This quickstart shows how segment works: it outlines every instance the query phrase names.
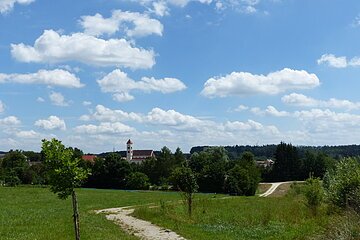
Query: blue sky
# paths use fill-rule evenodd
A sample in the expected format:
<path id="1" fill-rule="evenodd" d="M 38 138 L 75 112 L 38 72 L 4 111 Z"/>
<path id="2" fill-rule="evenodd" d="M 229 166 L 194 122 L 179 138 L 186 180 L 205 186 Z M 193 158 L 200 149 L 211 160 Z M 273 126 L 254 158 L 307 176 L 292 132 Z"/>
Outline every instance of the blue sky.
<path id="1" fill-rule="evenodd" d="M 43 138 L 57 137 L 66 144 L 94 153 L 113 150 L 124 150 L 128 137 L 133 140 L 135 149 L 159 149 L 165 145 L 173 149 L 179 146 L 186 152 L 194 145 L 274 144 L 284 141 L 299 145 L 335 145 L 360 143 L 360 101 L 358 91 L 360 84 L 360 5 L 358 1 L 322 0 L 131 0 L 79 0 L 75 1 L 15 0 L 0 0 L 0 150 L 18 149 L 39 150 Z"/>

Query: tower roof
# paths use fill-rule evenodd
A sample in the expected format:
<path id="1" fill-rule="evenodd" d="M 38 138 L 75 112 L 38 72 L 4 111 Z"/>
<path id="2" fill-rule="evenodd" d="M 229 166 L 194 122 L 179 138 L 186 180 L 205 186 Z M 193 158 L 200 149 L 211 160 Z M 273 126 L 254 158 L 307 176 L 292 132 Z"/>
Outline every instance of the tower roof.
<path id="1" fill-rule="evenodd" d="M 133 144 L 133 142 L 129 139 L 127 142 L 127 144 Z"/>

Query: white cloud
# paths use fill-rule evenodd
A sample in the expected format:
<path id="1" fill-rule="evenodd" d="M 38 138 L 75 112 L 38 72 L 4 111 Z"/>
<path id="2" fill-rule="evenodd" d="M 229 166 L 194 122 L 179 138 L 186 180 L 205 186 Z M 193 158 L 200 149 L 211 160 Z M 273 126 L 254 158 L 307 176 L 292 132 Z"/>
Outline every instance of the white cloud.
<path id="1" fill-rule="evenodd" d="M 240 13 L 247 14 L 253 14 L 259 12 L 258 6 L 261 1 L 259 0 L 127 0 L 138 3 L 150 9 L 149 12 L 161 17 L 166 16 L 164 15 L 169 15 L 171 7 L 178 7 L 182 8 L 186 7 L 190 3 L 199 3 L 213 7 L 217 11 L 223 11 L 227 9 L 233 10 Z M 272 1 L 275 2 L 275 0 Z M 266 13 L 266 11 L 263 12 Z"/>
<path id="2" fill-rule="evenodd" d="M 152 13 L 153 12 L 157 15 L 161 17 L 168 15 L 169 15 L 169 9 L 165 1 L 160 1 L 156 2 L 153 2 L 152 5 L 153 9 Z"/>
<path id="3" fill-rule="evenodd" d="M 266 106 L 268 107 L 264 110 L 258 107 L 254 107 L 249 110 L 253 113 L 253 114 L 263 116 L 265 115 L 277 117 L 282 117 L 291 116 L 290 112 L 282 111 L 277 110 L 274 106 Z"/>
<path id="4" fill-rule="evenodd" d="M 249 107 L 244 105 L 239 105 L 238 107 L 233 110 L 239 112 L 244 111 L 249 109 Z"/>
<path id="5" fill-rule="evenodd" d="M 83 103 L 81 103 L 85 106 L 88 106 L 92 104 L 90 101 L 83 101 Z"/>
<path id="6" fill-rule="evenodd" d="M 33 130 L 28 130 L 30 131 L 20 131 L 15 133 L 16 137 L 21 138 L 38 138 L 40 136 L 39 133 L 38 133 Z"/>
<path id="7" fill-rule="evenodd" d="M 110 18 L 103 18 L 103 16 L 99 14 L 92 16 L 82 16 L 80 21 L 80 25 L 84 28 L 85 33 L 90 35 L 99 36 L 105 34 L 111 35 L 117 32 L 122 28 L 123 28 L 127 36 L 132 37 L 142 37 L 153 34 L 161 36 L 163 31 L 163 26 L 158 20 L 150 18 L 147 14 L 143 14 L 136 12 L 124 12 L 120 10 L 114 10 Z M 161 5 L 156 4 L 157 11 L 165 11 L 161 7 Z M 129 25 L 125 25 L 125 23 L 129 23 Z"/>
<path id="8" fill-rule="evenodd" d="M 70 35 L 61 35 L 53 30 L 45 30 L 43 34 L 35 41 L 34 46 L 26 45 L 22 43 L 18 44 L 11 44 L 11 53 L 14 58 L 19 61 L 28 63 L 32 62 L 49 63 L 54 63 L 72 61 L 76 61 L 91 65 L 100 66 L 115 66 L 128 67 L 134 69 L 147 69 L 152 67 L 155 63 L 153 51 L 134 47 L 130 42 L 124 39 L 111 39 L 107 40 L 101 39 L 82 33 L 74 33 Z"/>
<path id="9" fill-rule="evenodd" d="M 45 101 L 42 97 L 38 97 L 36 101 L 39 102 L 45 102 Z"/>
<path id="10" fill-rule="evenodd" d="M 359 67 L 360 65 L 360 58 L 358 57 L 353 57 L 352 59 L 348 60 L 347 57 L 344 56 L 338 57 L 333 54 L 323 54 L 317 61 L 318 64 L 326 64 L 331 67 L 338 68 L 345 68 L 350 66 L 355 67 Z"/>
<path id="11" fill-rule="evenodd" d="M 56 116 L 51 116 L 47 119 L 40 119 L 35 122 L 35 126 L 42 128 L 46 130 L 66 130 L 66 125 L 64 120 Z"/>
<path id="12" fill-rule="evenodd" d="M 346 57 L 336 57 L 335 55 L 331 54 L 323 54 L 320 59 L 317 60 L 317 62 L 320 66 L 320 64 L 325 64 L 325 63 L 329 65 L 330 66 L 337 68 L 343 68 L 347 67 L 347 61 Z"/>
<path id="13" fill-rule="evenodd" d="M 115 100 L 124 101 L 129 101 L 135 98 L 128 93 L 133 90 L 138 90 L 149 93 L 154 91 L 163 93 L 165 94 L 183 90 L 186 89 L 185 84 L 179 80 L 174 78 L 169 78 L 159 79 L 143 77 L 140 81 L 135 81 L 128 77 L 126 73 L 118 69 L 116 69 L 110 73 L 100 80 L 97 81 L 102 91 L 105 92 L 115 93 L 114 98 Z"/>
<path id="14" fill-rule="evenodd" d="M 273 95 L 293 89 L 308 89 L 316 87 L 320 85 L 320 82 L 318 78 L 315 74 L 311 74 L 303 70 L 294 70 L 286 68 L 282 70 L 270 73 L 267 75 L 256 75 L 246 72 L 234 72 L 224 77 L 215 77 L 211 78 L 205 82 L 204 87 L 201 93 L 204 96 L 212 98 L 216 97 L 239 96 L 244 96 L 261 94 L 266 95 Z"/>
<path id="15" fill-rule="evenodd" d="M 6 117 L 2 119 L 0 119 L 0 126 L 15 126 L 21 124 L 21 122 L 17 117 L 13 116 L 8 116 L 10 117 Z"/>
<path id="16" fill-rule="evenodd" d="M 248 120 L 247 122 L 242 122 L 238 121 L 230 122 L 229 121 L 224 124 L 225 128 L 230 131 L 239 130 L 259 130 L 263 129 L 263 125 L 262 124 L 252 120 Z"/>
<path id="17" fill-rule="evenodd" d="M 100 125 L 95 125 L 91 124 L 87 125 L 83 125 L 77 126 L 74 130 L 79 133 L 94 134 L 128 134 L 135 131 L 135 129 L 131 127 L 118 122 L 112 123 L 106 122 L 104 123 L 100 123 Z"/>
<path id="18" fill-rule="evenodd" d="M 66 101 L 64 96 L 61 93 L 57 92 L 51 92 L 49 96 L 50 99 L 53 105 L 67 107 L 65 106 L 69 106 L 69 102 Z"/>
<path id="19" fill-rule="evenodd" d="M 0 113 L 3 113 L 5 110 L 5 105 L 0 99 Z"/>
<path id="20" fill-rule="evenodd" d="M 309 130 L 316 132 L 323 132 L 325 133 L 334 131 L 335 132 L 341 132 L 345 131 L 349 133 L 349 135 L 353 134 L 354 129 L 359 129 L 360 123 L 360 115 L 353 114 L 347 113 L 339 113 L 332 111 L 328 109 L 323 110 L 321 109 L 313 109 L 306 111 L 296 111 L 293 116 L 300 119 L 303 123 L 307 125 Z"/>
<path id="21" fill-rule="evenodd" d="M 320 100 L 309 97 L 302 94 L 292 93 L 291 94 L 283 96 L 282 98 L 282 102 L 291 105 L 305 107 L 316 107 L 333 108 L 344 109 L 350 111 L 348 110 L 353 110 L 360 109 L 360 102 L 352 102 L 348 100 L 344 100 L 333 98 L 328 99 L 330 100 Z"/>
<path id="22" fill-rule="evenodd" d="M 288 112 L 284 111 L 280 111 L 276 109 L 276 108 L 272 106 L 268 106 L 265 111 L 266 113 L 266 114 L 277 117 L 283 117 L 291 115 Z"/>
<path id="23" fill-rule="evenodd" d="M 209 121 L 205 121 L 190 115 L 186 115 L 178 112 L 174 110 L 166 110 L 168 111 L 158 108 L 154 108 L 148 113 L 146 117 L 146 121 L 152 124 L 168 126 L 179 130 L 189 130 L 200 131 L 203 127 L 213 125 L 213 123 Z"/>
<path id="24" fill-rule="evenodd" d="M 95 109 L 95 112 L 90 115 L 84 115 L 80 118 L 83 120 L 91 120 L 93 119 L 98 121 L 111 122 L 132 121 L 138 122 L 142 122 L 144 117 L 140 114 L 132 112 L 128 113 L 121 110 L 113 110 L 106 107 L 102 105 L 97 105 Z"/>
<path id="25" fill-rule="evenodd" d="M 84 86 L 77 77 L 73 74 L 67 71 L 60 69 L 56 69 L 54 70 L 40 70 L 36 73 L 20 74 L 8 74 L 0 73 L 0 83 L 10 83 L 33 84 L 43 84 L 51 86 L 57 86 L 71 88 L 80 88 Z"/>
<path id="26" fill-rule="evenodd" d="M 117 93 L 113 94 L 113 100 L 120 102 L 125 102 L 130 101 L 134 99 L 134 96 L 133 96 L 126 92 L 121 92 L 123 93 Z"/>
<path id="27" fill-rule="evenodd" d="M 36 0 L 0 0 L 0 13 L 3 14 L 10 12 L 14 7 L 15 4 L 27 5 L 35 1 Z"/>

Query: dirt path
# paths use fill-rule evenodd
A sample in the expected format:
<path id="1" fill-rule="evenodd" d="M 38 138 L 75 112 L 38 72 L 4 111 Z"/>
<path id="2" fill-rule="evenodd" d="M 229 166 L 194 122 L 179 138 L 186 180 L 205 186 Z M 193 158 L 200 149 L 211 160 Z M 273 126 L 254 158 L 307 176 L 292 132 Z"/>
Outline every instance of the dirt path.
<path id="1" fill-rule="evenodd" d="M 268 183 L 272 185 L 271 186 L 266 192 L 259 195 L 261 197 L 266 197 L 272 194 L 281 184 L 287 183 L 289 182 L 279 182 L 275 183 Z"/>
<path id="2" fill-rule="evenodd" d="M 120 226 L 124 230 L 130 234 L 132 234 L 144 240 L 186 240 L 185 238 L 170 230 L 159 227 L 147 221 L 142 220 L 131 216 L 134 211 L 135 206 L 127 206 L 129 207 L 112 208 L 95 211 L 98 214 L 102 213 L 105 214 L 107 219 L 114 222 Z M 261 197 L 266 197 L 272 194 L 280 185 L 289 182 L 279 182 L 275 183 L 268 183 L 272 185 L 265 193 L 258 195 Z M 233 198 L 231 197 L 224 197 L 219 199 Z"/>
<path id="3" fill-rule="evenodd" d="M 133 234 L 141 239 L 148 240 L 187 240 L 174 232 L 170 230 L 159 227 L 149 222 L 130 216 L 134 211 L 134 207 L 124 207 L 122 208 L 113 208 L 101 210 L 96 211 L 97 214 L 101 213 L 105 213 L 107 219 L 112 221 L 121 226 L 123 230 L 127 231 L 129 234 Z"/>

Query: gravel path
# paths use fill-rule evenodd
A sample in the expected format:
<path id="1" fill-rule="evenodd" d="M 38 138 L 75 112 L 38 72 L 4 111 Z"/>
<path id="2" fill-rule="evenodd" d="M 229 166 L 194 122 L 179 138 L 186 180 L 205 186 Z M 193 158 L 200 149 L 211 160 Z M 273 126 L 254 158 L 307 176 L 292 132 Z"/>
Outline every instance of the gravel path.
<path id="1" fill-rule="evenodd" d="M 270 195 L 282 184 L 286 183 L 288 182 L 278 182 L 274 183 L 268 183 L 272 185 L 265 193 L 258 195 L 261 197 L 266 197 Z"/>
<path id="2" fill-rule="evenodd" d="M 147 221 L 142 220 L 131 216 L 134 211 L 135 206 L 128 206 L 130 207 L 112 208 L 95 211 L 98 214 L 102 213 L 105 214 L 107 219 L 114 222 L 120 226 L 127 232 L 136 236 L 144 240 L 186 240 L 185 238 L 170 230 L 159 227 Z M 271 187 L 264 193 L 259 195 L 261 197 L 266 197 L 270 195 L 282 184 L 287 182 L 279 182 L 275 183 L 270 183 Z M 230 198 L 232 197 L 224 197 L 220 199 Z"/>
<path id="3" fill-rule="evenodd" d="M 100 210 L 96 211 L 97 214 L 101 213 L 105 213 L 107 219 L 112 221 L 122 227 L 122 229 L 144 240 L 187 240 L 176 233 L 172 231 L 167 229 L 161 228 L 149 222 L 130 216 L 134 211 L 134 207 L 124 207 L 122 208 L 115 208 Z"/>

